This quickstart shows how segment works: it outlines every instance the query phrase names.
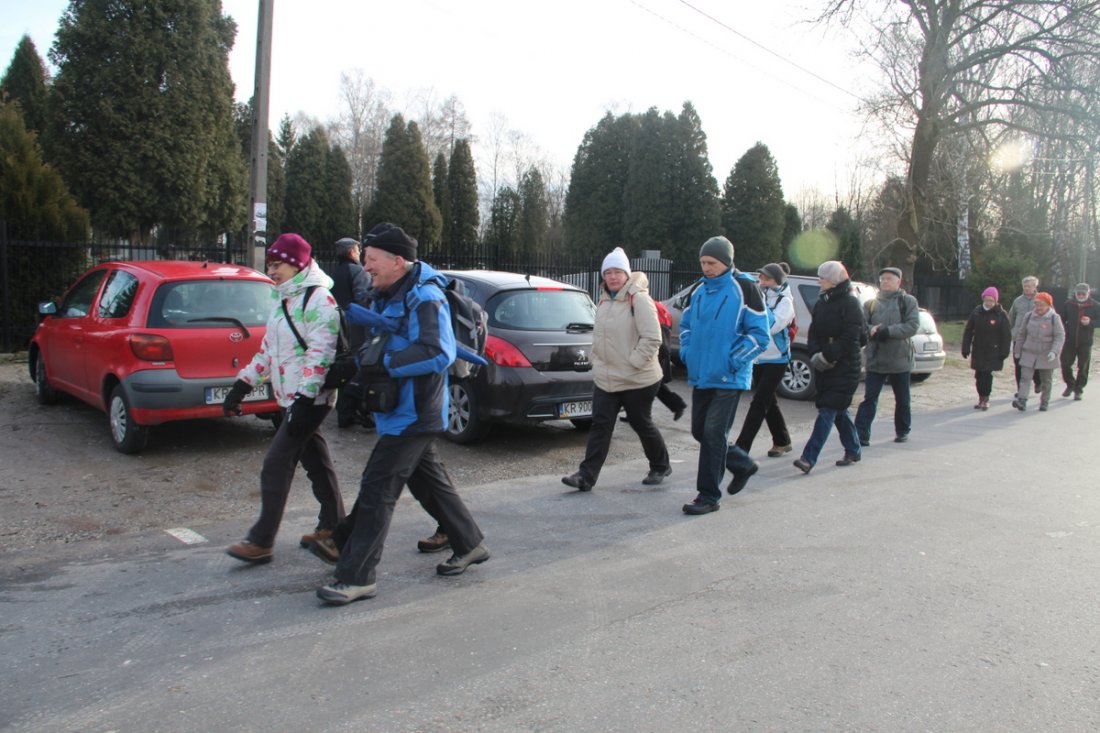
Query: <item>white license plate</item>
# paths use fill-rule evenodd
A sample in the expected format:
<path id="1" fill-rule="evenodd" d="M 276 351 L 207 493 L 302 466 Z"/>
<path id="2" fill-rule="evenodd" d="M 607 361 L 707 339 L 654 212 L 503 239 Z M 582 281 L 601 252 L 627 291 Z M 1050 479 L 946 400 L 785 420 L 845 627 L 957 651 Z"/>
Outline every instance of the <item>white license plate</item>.
<path id="1" fill-rule="evenodd" d="M 569 419 L 581 417 L 590 417 L 592 413 L 592 400 L 585 401 L 566 402 L 559 405 L 559 418 L 564 419 Z"/>
<path id="2" fill-rule="evenodd" d="M 207 405 L 216 404 L 220 404 L 224 402 L 226 396 L 232 387 L 230 385 L 225 387 L 207 387 L 205 390 L 205 400 Z M 255 389 L 248 395 L 243 398 L 242 402 L 254 402 L 270 399 L 270 384 L 264 384 L 261 388 Z"/>
<path id="3" fill-rule="evenodd" d="M 923 351 L 930 351 L 934 352 L 939 350 L 939 345 L 933 342 L 925 342 L 923 346 Z"/>

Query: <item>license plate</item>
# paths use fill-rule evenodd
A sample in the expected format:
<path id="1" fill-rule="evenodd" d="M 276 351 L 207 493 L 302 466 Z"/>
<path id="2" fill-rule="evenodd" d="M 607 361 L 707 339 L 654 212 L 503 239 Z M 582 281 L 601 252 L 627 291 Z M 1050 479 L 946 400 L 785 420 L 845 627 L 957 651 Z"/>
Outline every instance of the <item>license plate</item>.
<path id="1" fill-rule="evenodd" d="M 933 342 L 925 342 L 923 346 L 923 351 L 930 351 L 934 352 L 939 350 L 939 345 Z"/>
<path id="2" fill-rule="evenodd" d="M 590 417 L 592 413 L 592 400 L 578 401 L 561 403 L 559 406 L 559 418 L 564 419 L 569 419 L 581 417 Z"/>
<path id="3" fill-rule="evenodd" d="M 230 390 L 231 386 L 223 387 L 207 387 L 205 390 L 205 400 L 208 405 L 223 403 L 227 394 Z M 243 398 L 242 402 L 254 402 L 270 399 L 270 384 L 265 384 L 259 389 L 255 389 L 248 395 Z"/>

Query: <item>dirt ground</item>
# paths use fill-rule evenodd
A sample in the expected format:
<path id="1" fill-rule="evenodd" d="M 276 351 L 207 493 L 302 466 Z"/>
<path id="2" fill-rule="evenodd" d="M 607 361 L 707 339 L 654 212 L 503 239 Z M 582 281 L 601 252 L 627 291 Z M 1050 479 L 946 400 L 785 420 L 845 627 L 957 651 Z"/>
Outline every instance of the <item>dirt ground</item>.
<path id="1" fill-rule="evenodd" d="M 249 417 L 168 424 L 155 429 L 146 452 L 136 456 L 119 455 L 111 446 L 104 413 L 70 398 L 48 408 L 37 404 L 24 355 L 0 355 L 0 551 L 52 543 L 68 543 L 155 528 L 181 527 L 218 519 L 241 518 L 242 532 L 257 512 L 259 492 L 257 476 L 272 430 L 270 423 Z M 456 484 L 472 492 L 478 484 L 520 476 L 569 474 L 583 453 L 585 434 L 566 425 L 548 425 L 531 428 L 497 430 L 485 444 L 466 448 L 439 441 L 441 453 Z M 973 374 L 959 357 L 949 357 L 946 368 L 912 389 L 915 413 L 974 402 Z M 354 500 L 359 475 L 374 441 L 374 433 L 359 428 L 337 430 L 331 417 L 325 429 L 346 501 Z M 660 407 L 653 412 L 672 452 L 689 457 L 695 449 L 687 419 L 675 423 Z M 783 401 L 782 405 L 796 443 L 805 440 L 814 416 L 812 404 Z M 639 459 L 637 445 L 625 431 L 618 432 L 608 462 Z M 303 477 L 297 478 L 290 505 L 309 506 L 313 500 Z M 1011 394 L 1010 370 L 995 379 L 995 397 Z M 879 413 L 892 407 L 892 397 L 885 389 Z M 687 397 L 691 389 L 680 379 L 672 387 Z"/>

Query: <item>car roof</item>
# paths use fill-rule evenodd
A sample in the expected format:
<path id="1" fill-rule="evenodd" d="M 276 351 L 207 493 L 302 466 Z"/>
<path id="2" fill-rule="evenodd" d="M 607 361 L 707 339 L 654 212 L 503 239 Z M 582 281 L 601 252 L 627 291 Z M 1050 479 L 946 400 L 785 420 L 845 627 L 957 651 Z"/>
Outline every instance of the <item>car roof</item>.
<path id="1" fill-rule="evenodd" d="M 546 277 L 499 271 L 485 270 L 442 270 L 442 274 L 451 277 L 457 277 L 498 289 L 525 288 L 535 288 L 544 287 L 576 290 L 582 292 L 587 292 L 576 286 Z"/>
<path id="2" fill-rule="evenodd" d="M 271 282 L 266 276 L 247 266 L 203 261 L 150 260 L 146 261 L 112 261 L 101 263 L 101 266 L 109 266 L 134 272 L 143 272 L 155 278 L 167 281 L 174 280 L 212 279 L 231 278 Z"/>

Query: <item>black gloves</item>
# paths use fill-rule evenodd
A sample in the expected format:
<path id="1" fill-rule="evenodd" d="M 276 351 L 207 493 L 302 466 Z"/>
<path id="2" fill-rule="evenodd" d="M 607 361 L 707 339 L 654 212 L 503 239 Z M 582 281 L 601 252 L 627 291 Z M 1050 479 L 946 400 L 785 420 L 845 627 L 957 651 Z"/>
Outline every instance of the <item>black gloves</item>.
<path id="1" fill-rule="evenodd" d="M 306 396 L 299 393 L 294 396 L 294 402 L 287 408 L 285 419 L 288 434 L 293 437 L 302 437 L 307 435 L 309 427 L 309 412 L 314 403 L 315 398 Z"/>
<path id="2" fill-rule="evenodd" d="M 885 327 L 881 327 L 876 330 L 874 335 L 873 340 L 880 342 L 886 342 L 889 338 L 889 333 Z"/>
<path id="3" fill-rule="evenodd" d="M 249 384 L 242 380 L 238 379 L 234 383 L 224 399 L 223 406 L 223 412 L 225 416 L 239 416 L 243 413 L 240 406 L 244 397 L 250 393 L 252 388 Z"/>

